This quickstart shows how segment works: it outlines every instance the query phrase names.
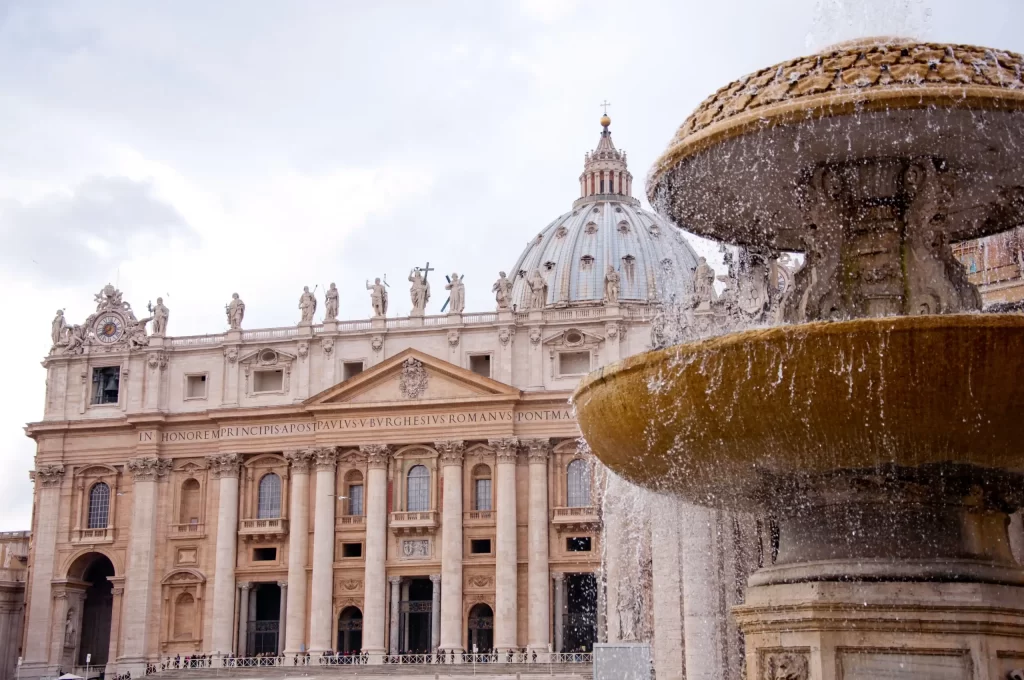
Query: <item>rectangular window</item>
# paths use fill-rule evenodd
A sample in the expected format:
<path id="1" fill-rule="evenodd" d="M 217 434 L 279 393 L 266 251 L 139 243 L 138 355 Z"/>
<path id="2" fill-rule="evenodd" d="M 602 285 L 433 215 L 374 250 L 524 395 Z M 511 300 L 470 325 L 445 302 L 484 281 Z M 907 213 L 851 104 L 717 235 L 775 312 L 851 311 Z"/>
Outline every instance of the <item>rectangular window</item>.
<path id="1" fill-rule="evenodd" d="M 203 375 L 190 375 L 186 376 L 186 399 L 205 399 L 207 395 L 207 377 L 204 373 Z"/>
<path id="2" fill-rule="evenodd" d="M 570 552 L 591 552 L 591 537 L 587 537 L 571 537 L 567 538 L 567 544 L 566 549 Z"/>
<path id="3" fill-rule="evenodd" d="M 471 554 L 491 554 L 491 539 L 472 539 L 470 542 L 470 550 Z"/>
<path id="4" fill-rule="evenodd" d="M 361 361 L 343 362 L 343 380 L 347 380 L 363 372 L 363 362 Z"/>
<path id="5" fill-rule="evenodd" d="M 470 370 L 474 373 L 489 378 L 491 377 L 491 354 L 482 354 L 480 355 L 470 355 L 469 360 Z"/>
<path id="6" fill-rule="evenodd" d="M 590 351 L 581 351 L 579 352 L 563 352 L 559 354 L 559 371 L 560 375 L 583 375 L 590 372 L 591 368 L 590 363 Z"/>
<path id="7" fill-rule="evenodd" d="M 474 509 L 478 511 L 488 511 L 492 510 L 492 488 L 490 479 L 477 479 L 475 482 L 475 490 Z"/>
<path id="8" fill-rule="evenodd" d="M 271 370 L 255 371 L 253 379 L 253 391 L 257 393 L 266 392 L 277 392 L 283 390 L 283 369 Z"/>
<path id="9" fill-rule="evenodd" d="M 353 484 L 348 487 L 348 515 L 364 515 L 364 488 L 362 484 Z"/>
<path id="10" fill-rule="evenodd" d="M 342 556 L 345 558 L 358 558 L 362 557 L 362 543 L 342 543 Z"/>
<path id="11" fill-rule="evenodd" d="M 255 548 L 253 551 L 253 561 L 257 562 L 276 561 L 277 557 L 277 547 L 272 547 L 270 548 Z"/>
<path id="12" fill-rule="evenodd" d="M 109 404 L 117 404 L 119 400 L 119 388 L 120 366 L 93 368 L 93 382 L 92 404 L 96 405 Z"/>

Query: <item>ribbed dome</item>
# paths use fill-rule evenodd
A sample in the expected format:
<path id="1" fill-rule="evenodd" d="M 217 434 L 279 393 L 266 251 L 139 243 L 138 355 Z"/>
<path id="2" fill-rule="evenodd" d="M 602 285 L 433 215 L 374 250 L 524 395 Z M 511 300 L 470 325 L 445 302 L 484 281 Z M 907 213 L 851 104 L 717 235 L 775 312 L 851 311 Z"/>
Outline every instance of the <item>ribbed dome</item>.
<path id="1" fill-rule="evenodd" d="M 548 225 L 528 245 L 507 275 L 514 280 L 511 303 L 519 310 L 529 309 L 530 291 L 526 278 L 536 269 L 547 280 L 547 306 L 600 304 L 604 298 L 604 282 L 608 265 L 612 265 L 620 276 L 619 301 L 626 304 L 662 301 L 675 292 L 682 292 L 692 279 L 692 274 L 698 258 L 677 227 L 655 214 L 641 209 L 638 201 L 629 195 L 632 179 L 626 166 L 626 155 L 615 148 L 606 124 L 597 148 L 585 156 L 585 167 L 580 179 L 581 197 L 575 201 L 572 211 L 562 215 Z"/>

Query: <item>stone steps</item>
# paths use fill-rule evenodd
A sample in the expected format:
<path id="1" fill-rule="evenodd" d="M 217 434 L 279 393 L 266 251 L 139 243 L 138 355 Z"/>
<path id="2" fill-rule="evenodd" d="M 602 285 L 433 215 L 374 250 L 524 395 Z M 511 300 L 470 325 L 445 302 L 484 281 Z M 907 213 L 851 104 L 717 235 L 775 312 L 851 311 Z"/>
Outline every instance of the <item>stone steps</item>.
<path id="1" fill-rule="evenodd" d="M 331 677 L 355 680 L 362 678 L 400 677 L 406 680 L 445 680 L 449 678 L 475 677 L 484 680 L 495 678 L 515 678 L 525 680 L 593 680 L 592 666 L 581 664 L 466 664 L 447 665 L 427 664 L 384 664 L 380 665 L 356 665 L 304 666 L 186 669 L 173 669 L 160 672 L 154 676 L 154 680 L 207 680 L 211 678 L 243 680 L 280 680 L 319 677 Z"/>

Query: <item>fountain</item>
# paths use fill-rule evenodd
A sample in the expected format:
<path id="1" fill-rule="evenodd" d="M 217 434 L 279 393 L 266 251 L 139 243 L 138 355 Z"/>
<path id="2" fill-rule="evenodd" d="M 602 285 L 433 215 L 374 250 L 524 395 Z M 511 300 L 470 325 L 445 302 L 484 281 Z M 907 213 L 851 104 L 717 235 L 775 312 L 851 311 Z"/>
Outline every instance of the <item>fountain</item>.
<path id="1" fill-rule="evenodd" d="M 1024 666 L 1024 570 L 1011 555 L 1007 531 L 1009 515 L 1024 506 L 1021 443 L 1024 439 L 1024 315 L 980 314 L 980 297 L 951 253 L 950 242 L 1004 231 L 1024 221 L 1024 58 L 988 48 L 882 38 L 849 42 L 756 72 L 717 91 L 686 120 L 648 178 L 648 195 L 657 209 L 688 229 L 770 259 L 785 251 L 802 251 L 805 261 L 778 306 L 787 325 L 747 330 L 648 352 L 596 371 L 582 382 L 574 396 L 580 428 L 594 453 L 613 471 L 635 484 L 676 495 L 691 504 L 770 516 L 778 525 L 778 557 L 750 576 L 744 604 L 732 609 L 745 638 L 747 679 L 1000 678 Z"/>

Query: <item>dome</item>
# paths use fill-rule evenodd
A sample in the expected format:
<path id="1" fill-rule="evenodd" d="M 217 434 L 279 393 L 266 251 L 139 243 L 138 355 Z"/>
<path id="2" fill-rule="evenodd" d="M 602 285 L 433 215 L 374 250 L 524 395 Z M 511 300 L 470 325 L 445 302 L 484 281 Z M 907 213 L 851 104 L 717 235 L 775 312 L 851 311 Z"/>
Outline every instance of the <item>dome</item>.
<path id="1" fill-rule="evenodd" d="M 573 209 L 551 222 L 529 243 L 507 275 L 513 280 L 512 303 L 520 311 L 529 309 L 530 293 L 527 278 L 536 269 L 547 281 L 547 306 L 560 307 L 603 303 L 604 281 L 608 266 L 612 266 L 620 275 L 619 301 L 623 304 L 643 304 L 661 301 L 690 282 L 698 257 L 676 226 L 658 215 L 642 209 L 639 202 L 631 196 L 632 177 L 627 168 L 625 152 L 614 147 L 605 117 L 600 121 L 604 127 L 597 149 L 585 156 L 584 172 L 580 177 L 581 197 L 574 202 Z"/>

